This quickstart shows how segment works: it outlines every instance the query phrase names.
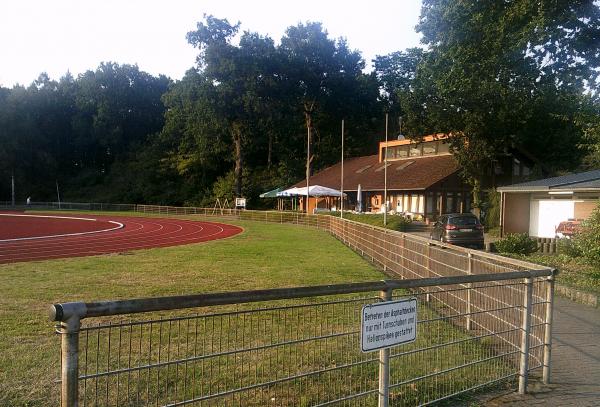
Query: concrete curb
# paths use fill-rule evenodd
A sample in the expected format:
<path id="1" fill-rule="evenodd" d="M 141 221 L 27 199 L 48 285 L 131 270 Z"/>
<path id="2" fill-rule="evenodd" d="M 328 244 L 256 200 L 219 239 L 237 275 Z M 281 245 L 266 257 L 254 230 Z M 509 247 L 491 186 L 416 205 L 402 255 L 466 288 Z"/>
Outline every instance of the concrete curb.
<path id="1" fill-rule="evenodd" d="M 582 291 L 569 287 L 557 284 L 555 286 L 555 292 L 559 295 L 567 298 L 575 302 L 586 305 L 594 307 L 598 307 L 600 301 L 598 295 Z"/>

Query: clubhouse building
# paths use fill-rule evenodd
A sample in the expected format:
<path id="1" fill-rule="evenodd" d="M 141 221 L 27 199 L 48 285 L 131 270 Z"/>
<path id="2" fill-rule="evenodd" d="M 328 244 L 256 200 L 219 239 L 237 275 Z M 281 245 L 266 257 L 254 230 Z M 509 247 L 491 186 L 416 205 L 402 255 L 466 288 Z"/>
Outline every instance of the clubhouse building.
<path id="1" fill-rule="evenodd" d="M 344 202 L 344 209 L 378 213 L 384 209 L 385 170 L 387 165 L 387 195 L 389 212 L 403 215 L 429 222 L 444 213 L 471 212 L 471 187 L 465 183 L 460 174 L 460 167 L 450 151 L 447 134 L 428 135 L 418 142 L 402 138 L 386 142 L 380 142 L 378 154 L 352 158 L 344 160 L 343 189 L 347 196 Z M 521 153 L 518 158 L 511 152 L 504 157 L 490 165 L 489 174 L 485 174 L 485 186 L 492 186 L 498 182 L 508 183 L 521 180 L 529 175 L 534 160 Z M 318 185 L 340 190 L 342 186 L 341 162 L 315 173 L 310 178 L 310 185 Z M 339 209 L 339 197 L 310 197 L 308 204 L 309 214 L 319 210 Z M 306 187 L 306 179 L 294 185 L 294 187 Z M 300 206 L 305 210 L 305 197 L 300 197 Z"/>

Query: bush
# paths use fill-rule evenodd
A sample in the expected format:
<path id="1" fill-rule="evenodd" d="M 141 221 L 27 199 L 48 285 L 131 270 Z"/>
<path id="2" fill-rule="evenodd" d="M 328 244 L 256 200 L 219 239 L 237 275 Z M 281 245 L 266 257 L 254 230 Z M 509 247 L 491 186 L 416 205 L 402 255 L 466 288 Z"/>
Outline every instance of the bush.
<path id="1" fill-rule="evenodd" d="M 499 252 L 504 253 L 527 255 L 536 252 L 538 249 L 536 240 L 529 237 L 527 233 L 519 233 L 515 234 L 510 234 L 506 237 L 500 240 L 495 242 L 495 247 Z"/>
<path id="2" fill-rule="evenodd" d="M 367 224 L 380 227 L 383 227 L 383 214 L 359 214 L 347 212 L 344 212 L 344 218 L 350 220 Z M 387 229 L 398 231 L 405 231 L 407 226 L 411 223 L 411 220 L 403 216 L 397 215 L 387 215 Z M 339 217 L 339 212 L 329 212 L 328 215 L 336 216 Z"/>
<path id="3" fill-rule="evenodd" d="M 500 213 L 501 210 L 500 205 L 500 193 L 493 188 L 486 191 L 486 198 L 484 224 L 488 231 L 495 228 L 499 227 Z"/>
<path id="4" fill-rule="evenodd" d="M 574 239 L 562 238 L 557 240 L 557 251 L 559 254 L 563 254 L 569 257 L 573 258 L 580 257 L 582 253 Z"/>
<path id="5" fill-rule="evenodd" d="M 600 206 L 597 206 L 588 219 L 583 222 L 581 230 L 575 235 L 573 239 L 576 246 L 588 263 L 595 266 L 600 266 Z"/>

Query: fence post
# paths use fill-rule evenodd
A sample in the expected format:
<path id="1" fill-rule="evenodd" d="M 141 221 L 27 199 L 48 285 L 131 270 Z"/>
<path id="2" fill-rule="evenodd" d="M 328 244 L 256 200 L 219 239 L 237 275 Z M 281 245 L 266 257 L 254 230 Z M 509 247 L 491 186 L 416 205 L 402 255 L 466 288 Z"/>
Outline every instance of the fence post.
<path id="1" fill-rule="evenodd" d="M 379 351 L 379 388 L 378 407 L 389 407 L 389 393 L 390 367 L 389 363 L 390 357 L 390 348 L 386 348 Z M 392 289 L 388 288 L 381 291 L 380 294 L 381 301 L 388 301 L 392 300 Z"/>
<path id="2" fill-rule="evenodd" d="M 543 384 L 550 384 L 551 370 L 551 358 L 552 336 L 553 311 L 554 301 L 554 286 L 555 278 L 554 280 L 554 274 L 547 278 L 546 307 L 545 325 L 544 342 L 543 369 Z"/>
<path id="3" fill-rule="evenodd" d="M 387 272 L 388 244 L 386 243 L 388 242 L 387 235 L 387 228 L 384 232 L 383 252 L 383 271 L 386 272 Z"/>
<path id="4" fill-rule="evenodd" d="M 401 279 L 403 279 L 407 278 L 406 275 L 406 248 L 405 250 L 406 242 L 406 236 L 403 232 L 402 236 L 402 240 L 401 263 L 401 270 L 402 274 L 401 275 Z"/>
<path id="5" fill-rule="evenodd" d="M 530 329 L 530 325 L 532 306 L 533 279 L 530 277 L 525 279 L 525 285 L 526 285 L 522 315 L 522 322 L 521 353 L 519 381 L 519 386 L 518 390 L 519 394 L 525 394 L 527 390 L 529 365 Z"/>
<path id="6" fill-rule="evenodd" d="M 370 228 L 369 240 L 370 244 L 369 250 L 370 249 L 371 262 L 375 263 L 374 262 L 374 254 L 375 248 L 374 250 L 375 240 L 373 235 L 375 230 L 373 226 L 370 227 Z"/>
<path id="7" fill-rule="evenodd" d="M 61 407 L 74 407 L 78 406 L 78 378 L 79 380 L 78 367 L 79 337 L 80 319 L 77 315 L 73 315 L 65 322 L 61 322 L 58 326 L 58 332 L 61 336 Z"/>
<path id="8" fill-rule="evenodd" d="M 431 244 L 427 242 L 426 247 L 426 278 L 431 278 L 431 268 L 430 270 L 431 264 L 430 260 L 431 252 Z M 427 288 L 426 301 L 426 302 L 430 302 L 431 298 L 430 297 L 429 288 Z"/>
<path id="9" fill-rule="evenodd" d="M 471 322 L 472 304 L 471 293 L 473 285 L 472 283 L 467 283 L 467 293 L 466 316 L 466 330 L 471 330 Z M 468 275 L 472 275 L 473 258 L 472 254 L 473 253 L 469 251 L 467 256 L 468 260 L 468 266 L 467 271 Z"/>

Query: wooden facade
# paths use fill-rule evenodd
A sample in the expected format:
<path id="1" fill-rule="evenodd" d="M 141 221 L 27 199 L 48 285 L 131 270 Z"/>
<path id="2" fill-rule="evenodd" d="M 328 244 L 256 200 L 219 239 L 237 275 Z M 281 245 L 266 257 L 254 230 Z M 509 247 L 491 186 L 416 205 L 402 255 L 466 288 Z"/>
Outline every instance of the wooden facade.
<path id="1" fill-rule="evenodd" d="M 471 208 L 471 188 L 464 183 L 459 174 L 460 168 L 450 152 L 447 144 L 446 135 L 426 136 L 419 144 L 409 140 L 393 140 L 379 145 L 379 151 L 377 155 L 352 158 L 346 160 L 344 165 L 343 188 L 347 196 L 343 207 L 348 210 L 358 210 L 357 192 L 360 185 L 361 193 L 362 211 L 376 213 L 383 211 L 384 191 L 386 183 L 389 213 L 401 214 L 416 219 L 428 221 L 434 220 L 442 213 L 468 212 Z M 319 185 L 340 190 L 342 186 L 341 165 L 338 163 L 311 176 L 310 185 Z M 308 212 L 313 212 L 314 208 L 325 209 L 339 209 L 340 205 L 339 198 L 332 198 L 328 200 L 321 198 L 310 198 Z M 305 180 L 294 185 L 300 187 L 307 185 Z"/>

